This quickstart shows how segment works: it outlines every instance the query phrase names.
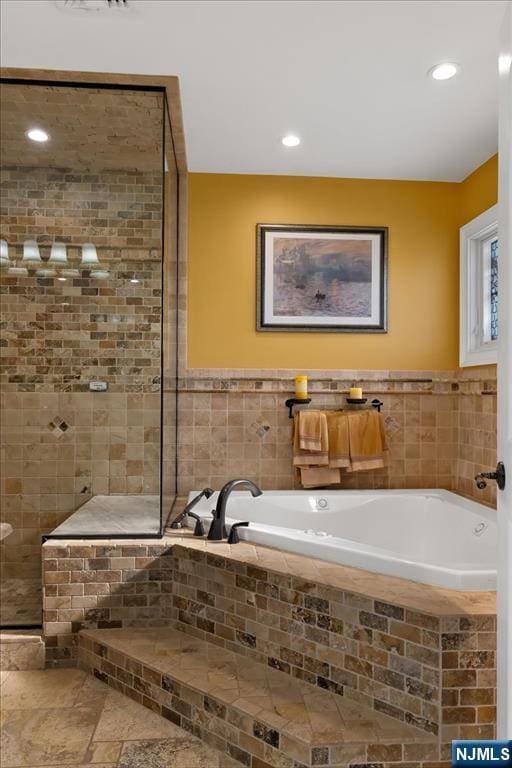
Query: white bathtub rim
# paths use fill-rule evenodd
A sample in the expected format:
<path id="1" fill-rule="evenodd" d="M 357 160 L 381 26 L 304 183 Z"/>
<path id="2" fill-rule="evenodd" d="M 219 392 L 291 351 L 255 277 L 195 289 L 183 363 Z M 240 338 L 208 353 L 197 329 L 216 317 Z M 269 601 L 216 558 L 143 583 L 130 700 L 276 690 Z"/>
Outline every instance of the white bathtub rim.
<path id="1" fill-rule="evenodd" d="M 496 571 L 471 567 L 469 570 L 444 567 L 393 556 L 388 550 L 379 550 L 375 547 L 337 538 L 311 540 L 304 534 L 297 537 L 295 529 L 279 529 L 279 534 L 270 526 L 253 527 L 252 533 L 246 529 L 239 529 L 240 537 L 249 543 L 257 543 L 277 549 L 312 557 L 322 560 L 375 573 L 406 579 L 429 585 L 464 591 L 487 591 L 496 589 Z M 361 557 L 370 554 L 377 567 L 372 568 L 370 563 L 362 562 Z M 289 531 L 293 536 L 283 536 L 284 531 Z M 278 546 L 284 539 L 287 546 Z M 339 546 L 346 543 L 350 546 Z M 400 574 L 396 573 L 399 567 Z"/>
<path id="2" fill-rule="evenodd" d="M 464 569 L 464 562 L 459 562 L 457 568 L 413 560 L 376 546 L 334 536 L 322 537 L 297 529 L 251 522 L 249 528 L 239 528 L 240 538 L 250 543 L 257 543 L 287 552 L 294 553 L 367 571 L 409 580 L 428 585 L 461 591 L 487 591 L 496 589 L 496 573 L 494 569 L 478 567 L 478 563 L 468 563 Z M 424 489 L 356 490 L 290 490 L 265 492 L 272 496 L 292 496 L 301 495 L 321 497 L 350 495 L 356 498 L 363 496 L 370 499 L 382 496 L 388 499 L 393 495 L 406 496 L 429 496 L 461 507 L 494 524 L 496 520 L 496 510 L 444 489 Z M 205 502 L 209 510 L 207 514 L 204 504 L 198 505 L 195 511 L 199 513 L 207 527 L 211 517 L 211 509 L 216 503 L 216 495 Z M 250 492 L 239 491 L 232 494 L 237 498 L 250 498 Z M 228 528 L 242 519 L 227 517 L 226 522 Z M 191 492 L 189 499 L 198 494 Z"/>

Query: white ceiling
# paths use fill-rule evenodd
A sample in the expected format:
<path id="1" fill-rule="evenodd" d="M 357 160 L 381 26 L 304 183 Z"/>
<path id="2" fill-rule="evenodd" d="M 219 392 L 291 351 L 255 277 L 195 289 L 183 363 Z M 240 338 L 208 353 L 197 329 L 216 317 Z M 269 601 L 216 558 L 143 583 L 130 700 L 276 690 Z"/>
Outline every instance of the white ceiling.
<path id="1" fill-rule="evenodd" d="M 1 0 L 2 62 L 4 66 L 179 75 L 181 85 L 189 170 L 203 172 L 277 174 L 460 181 L 497 150 L 497 59 L 499 26 L 506 4 L 504 0 L 185 0 L 130 0 L 129 11 L 107 10 L 103 12 L 61 11 L 52 0 Z M 442 60 L 456 60 L 462 68 L 454 80 L 437 83 L 425 75 L 429 67 Z M 304 139 L 299 149 L 284 149 L 279 137 L 292 130 Z"/>

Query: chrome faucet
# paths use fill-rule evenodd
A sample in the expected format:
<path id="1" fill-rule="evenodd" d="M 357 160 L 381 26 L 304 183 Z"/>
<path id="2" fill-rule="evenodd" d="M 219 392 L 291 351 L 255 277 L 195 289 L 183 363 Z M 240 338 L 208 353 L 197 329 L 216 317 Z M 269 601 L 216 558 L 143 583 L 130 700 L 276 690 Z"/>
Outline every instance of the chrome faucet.
<path id="1" fill-rule="evenodd" d="M 245 485 L 254 497 L 262 495 L 262 491 L 251 481 L 247 479 L 235 479 L 226 483 L 221 489 L 214 514 L 214 518 L 210 526 L 207 539 L 218 541 L 227 538 L 225 523 L 227 502 L 232 491 L 237 487 L 241 485 Z"/>
<path id="2" fill-rule="evenodd" d="M 179 529 L 183 527 L 183 521 L 186 516 L 190 514 L 196 521 L 195 535 L 204 535 L 204 531 L 202 531 L 202 526 L 199 517 L 191 511 L 202 498 L 204 497 L 208 499 L 213 495 L 214 491 L 211 487 L 206 487 L 186 505 L 182 512 L 176 517 L 170 525 L 171 529 Z"/>

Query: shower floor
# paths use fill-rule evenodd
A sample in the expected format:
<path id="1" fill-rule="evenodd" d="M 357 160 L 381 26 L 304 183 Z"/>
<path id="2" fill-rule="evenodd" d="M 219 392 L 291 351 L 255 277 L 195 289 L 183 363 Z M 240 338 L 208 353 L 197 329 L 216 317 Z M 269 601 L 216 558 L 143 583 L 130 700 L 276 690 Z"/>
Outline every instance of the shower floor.
<path id="1" fill-rule="evenodd" d="M 25 579 L 5 578 L 0 585 L 0 626 L 13 626 L 41 625 L 42 617 L 42 587 L 40 579 Z"/>
<path id="2" fill-rule="evenodd" d="M 137 536 L 143 534 L 158 534 L 160 526 L 160 495 L 139 495 L 101 495 L 95 496 L 78 509 L 66 520 L 53 531 L 52 535 L 76 537 L 96 535 L 100 537 L 106 537 L 122 535 Z"/>

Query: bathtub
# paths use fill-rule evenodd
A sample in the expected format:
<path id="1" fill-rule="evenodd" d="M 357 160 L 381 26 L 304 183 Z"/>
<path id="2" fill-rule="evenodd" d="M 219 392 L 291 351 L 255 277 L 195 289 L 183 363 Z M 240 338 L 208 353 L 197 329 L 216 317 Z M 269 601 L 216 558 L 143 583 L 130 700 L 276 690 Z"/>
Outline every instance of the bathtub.
<path id="1" fill-rule="evenodd" d="M 496 511 L 445 490 L 320 491 L 265 491 L 260 497 L 254 498 L 247 491 L 236 491 L 231 494 L 227 507 L 227 526 L 237 521 L 250 521 L 249 528 L 238 528 L 241 539 L 341 564 L 437 586 L 467 591 L 496 589 L 497 539 Z M 203 499 L 194 509 L 208 525 L 218 497 L 217 493 L 208 500 Z M 189 500 L 198 494 L 192 491 Z"/>

